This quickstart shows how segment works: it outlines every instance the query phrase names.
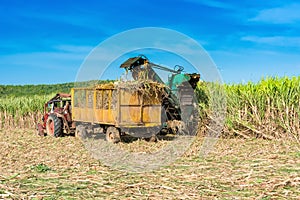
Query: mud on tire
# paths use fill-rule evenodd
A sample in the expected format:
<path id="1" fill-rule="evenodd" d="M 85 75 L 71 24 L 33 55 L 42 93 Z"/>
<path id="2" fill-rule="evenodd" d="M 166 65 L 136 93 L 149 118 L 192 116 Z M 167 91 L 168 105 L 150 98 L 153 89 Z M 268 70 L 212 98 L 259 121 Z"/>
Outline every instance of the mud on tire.
<path id="1" fill-rule="evenodd" d="M 109 142 L 113 143 L 117 143 L 121 141 L 120 135 L 120 131 L 115 127 L 113 126 L 111 126 L 107 128 L 106 133 L 106 140 Z"/>

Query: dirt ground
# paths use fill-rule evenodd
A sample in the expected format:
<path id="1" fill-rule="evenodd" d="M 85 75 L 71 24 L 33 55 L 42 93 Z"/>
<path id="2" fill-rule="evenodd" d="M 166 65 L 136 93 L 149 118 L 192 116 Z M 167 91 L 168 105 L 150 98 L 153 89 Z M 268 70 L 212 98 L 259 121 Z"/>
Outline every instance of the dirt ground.
<path id="1" fill-rule="evenodd" d="M 155 171 L 144 173 L 137 173 L 113 170 L 103 165 L 99 160 L 93 159 L 78 138 L 72 137 L 53 138 L 49 137 L 37 137 L 34 130 L 0 130 L 0 199 L 300 199 L 300 148 L 298 144 L 284 140 L 272 141 L 257 139 L 244 140 L 240 139 L 219 139 L 216 144 L 214 150 L 206 156 L 199 156 L 198 151 L 202 144 L 203 138 L 199 138 L 185 154 L 174 163 Z M 142 149 L 151 146 L 158 147 L 160 143 L 164 143 L 167 141 L 160 141 L 156 143 L 148 143 L 144 141 L 138 141 L 128 144 L 118 144 L 132 149 L 136 145 Z"/>

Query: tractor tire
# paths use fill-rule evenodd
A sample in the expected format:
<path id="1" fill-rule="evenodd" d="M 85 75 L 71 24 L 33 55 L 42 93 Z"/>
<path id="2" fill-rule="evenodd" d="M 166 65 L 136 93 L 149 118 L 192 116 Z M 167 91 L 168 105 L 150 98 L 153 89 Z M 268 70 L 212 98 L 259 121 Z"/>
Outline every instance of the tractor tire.
<path id="1" fill-rule="evenodd" d="M 113 143 L 117 143 L 121 141 L 120 134 L 120 133 L 119 129 L 115 128 L 117 127 L 111 126 L 107 128 L 106 133 L 106 140 L 109 142 Z"/>
<path id="2" fill-rule="evenodd" d="M 63 124 L 61 119 L 59 118 L 54 114 L 50 114 L 48 117 L 46 124 L 46 131 L 47 135 L 55 137 L 59 137 L 63 136 Z"/>

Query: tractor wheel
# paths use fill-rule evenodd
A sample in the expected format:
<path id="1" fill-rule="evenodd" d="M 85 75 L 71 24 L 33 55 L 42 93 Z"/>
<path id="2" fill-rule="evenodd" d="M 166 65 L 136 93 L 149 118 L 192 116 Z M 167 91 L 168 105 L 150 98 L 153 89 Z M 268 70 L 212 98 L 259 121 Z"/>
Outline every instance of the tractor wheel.
<path id="1" fill-rule="evenodd" d="M 76 137 L 84 139 L 87 137 L 87 132 L 85 127 L 81 125 L 80 125 L 76 127 L 75 136 Z"/>
<path id="2" fill-rule="evenodd" d="M 106 140 L 109 142 L 113 143 L 117 143 L 121 141 L 120 135 L 120 131 L 115 127 L 113 126 L 111 126 L 107 128 L 106 133 Z"/>
<path id="3" fill-rule="evenodd" d="M 54 114 L 50 114 L 48 117 L 46 124 L 46 129 L 47 135 L 57 137 L 61 137 L 63 135 L 63 131 L 62 120 L 59 118 Z"/>

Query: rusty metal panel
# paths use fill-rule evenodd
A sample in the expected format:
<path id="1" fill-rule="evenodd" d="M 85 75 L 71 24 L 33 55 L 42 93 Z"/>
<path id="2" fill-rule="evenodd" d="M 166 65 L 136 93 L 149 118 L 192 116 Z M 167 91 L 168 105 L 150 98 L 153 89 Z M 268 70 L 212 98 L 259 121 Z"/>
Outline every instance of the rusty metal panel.
<path id="1" fill-rule="evenodd" d="M 138 94 L 138 92 L 132 92 L 128 90 L 122 89 L 119 90 L 120 96 L 120 104 L 123 105 L 141 105 L 142 101 L 141 103 L 141 95 Z"/>
<path id="2" fill-rule="evenodd" d="M 160 124 L 161 122 L 161 105 L 153 105 L 149 106 L 144 106 L 143 109 L 143 121 L 145 124 L 150 123 L 155 123 Z"/>
<path id="3" fill-rule="evenodd" d="M 82 115 L 84 115 L 84 109 L 82 108 L 74 107 L 72 110 L 72 116 L 73 120 L 78 121 L 85 121 L 84 119 L 86 118 Z"/>
<path id="4" fill-rule="evenodd" d="M 113 115 L 111 110 L 103 110 L 103 122 L 108 123 L 110 123 L 115 124 L 116 122 Z"/>
<path id="5" fill-rule="evenodd" d="M 103 122 L 104 121 L 103 118 L 103 110 L 101 109 L 95 109 L 95 114 L 94 112 L 95 116 L 95 121 L 98 122 Z"/>
<path id="6" fill-rule="evenodd" d="M 141 107 L 139 106 L 121 106 L 120 109 L 120 120 L 119 120 L 121 124 L 141 124 L 142 122 L 141 111 Z"/>
<path id="7" fill-rule="evenodd" d="M 95 109 L 94 112 L 94 122 L 101 124 L 101 123 L 106 124 L 113 124 L 115 125 L 117 123 L 116 118 L 116 112 L 112 110 Z"/>
<path id="8" fill-rule="evenodd" d="M 94 110 L 91 108 L 86 108 L 84 112 L 85 112 L 85 121 L 92 122 L 92 124 L 95 120 L 94 119 Z"/>

